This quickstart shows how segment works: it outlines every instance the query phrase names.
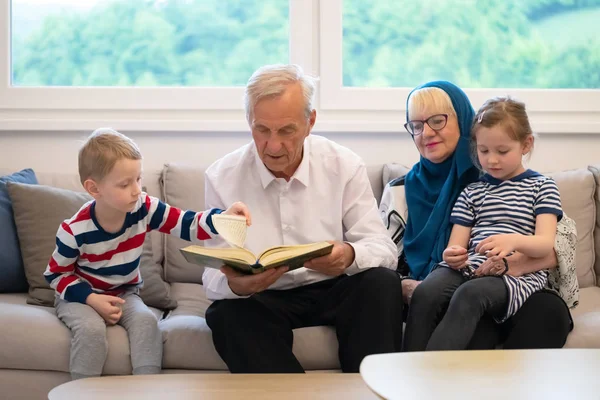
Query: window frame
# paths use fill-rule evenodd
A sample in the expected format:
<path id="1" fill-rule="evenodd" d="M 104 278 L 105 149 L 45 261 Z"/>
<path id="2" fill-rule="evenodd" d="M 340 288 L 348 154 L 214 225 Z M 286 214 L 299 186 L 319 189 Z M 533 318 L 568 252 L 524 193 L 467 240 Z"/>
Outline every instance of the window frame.
<path id="1" fill-rule="evenodd" d="M 124 131 L 171 132 L 177 131 L 210 132 L 227 132 L 248 131 L 243 109 L 243 87 L 195 87 L 191 88 L 169 87 L 146 88 L 70 87 L 10 87 L 10 0 L 0 0 L 0 131 L 72 131 L 91 130 L 101 126 L 110 126 Z M 324 132 L 406 134 L 402 125 L 405 121 L 405 100 L 411 88 L 351 88 L 342 86 L 342 14 L 343 0 L 289 0 L 290 19 L 289 62 L 301 65 L 306 72 L 318 77 L 315 105 L 318 115 L 314 132 Z M 534 131 L 541 133 L 600 133 L 600 89 L 464 89 L 476 108 L 486 99 L 494 96 L 510 94 L 526 102 Z"/>

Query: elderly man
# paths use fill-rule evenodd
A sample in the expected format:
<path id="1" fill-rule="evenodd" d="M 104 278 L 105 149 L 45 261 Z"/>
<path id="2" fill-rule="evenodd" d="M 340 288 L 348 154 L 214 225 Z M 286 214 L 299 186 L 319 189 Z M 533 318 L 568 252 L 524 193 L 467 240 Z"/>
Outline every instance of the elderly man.
<path id="1" fill-rule="evenodd" d="M 206 268 L 202 279 L 208 298 L 214 301 L 206 313 L 206 320 L 212 330 L 215 347 L 231 371 L 237 373 L 291 373 L 305 371 L 292 353 L 293 329 L 307 326 L 330 325 L 336 327 L 341 367 L 344 372 L 357 372 L 363 358 L 370 354 L 400 351 L 402 335 L 402 305 L 401 282 L 396 272 L 397 252 L 382 223 L 363 162 L 356 154 L 330 140 L 310 134 L 316 119 L 316 112 L 312 107 L 315 82 L 296 65 L 273 65 L 260 68 L 251 77 L 246 88 L 245 109 L 254 142 L 226 155 L 206 170 L 206 206 L 223 208 L 235 201 L 244 201 L 251 211 L 253 224 L 249 229 L 246 247 L 257 254 L 270 246 L 302 244 L 326 240 L 335 245 L 331 253 L 305 263 L 303 268 L 287 272 L 287 266 L 250 276 L 240 274 L 227 267 L 217 270 Z"/>

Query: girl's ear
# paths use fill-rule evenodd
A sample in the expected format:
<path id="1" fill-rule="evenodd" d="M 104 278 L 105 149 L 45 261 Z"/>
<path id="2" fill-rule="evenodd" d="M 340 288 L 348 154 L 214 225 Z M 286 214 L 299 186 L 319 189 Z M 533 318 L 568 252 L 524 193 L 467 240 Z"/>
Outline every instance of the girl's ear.
<path id="1" fill-rule="evenodd" d="M 529 153 L 532 150 L 534 142 L 534 137 L 535 136 L 531 135 L 527 137 L 523 143 L 523 145 L 522 154 L 525 155 Z"/>

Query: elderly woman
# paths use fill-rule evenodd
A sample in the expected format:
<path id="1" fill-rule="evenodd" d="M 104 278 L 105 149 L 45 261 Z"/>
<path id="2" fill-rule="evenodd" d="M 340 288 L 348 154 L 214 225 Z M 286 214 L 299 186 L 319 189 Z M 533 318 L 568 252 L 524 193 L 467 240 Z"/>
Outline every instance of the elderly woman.
<path id="1" fill-rule="evenodd" d="M 381 203 L 381 212 L 399 251 L 399 271 L 403 278 L 403 294 L 405 302 L 410 305 L 403 349 L 409 351 L 424 350 L 430 337 L 412 337 L 410 327 L 411 319 L 419 318 L 419 312 L 435 309 L 439 317 L 431 329 L 430 336 L 446 311 L 436 304 L 437 299 L 420 295 L 418 285 L 442 259 L 442 254 L 448 242 L 451 229 L 449 218 L 454 202 L 465 187 L 479 178 L 480 172 L 472 163 L 469 140 L 474 111 L 465 93 L 455 85 L 444 81 L 434 81 L 416 88 L 410 93 L 407 102 L 407 127 L 421 155 L 420 160 L 405 177 L 398 178 L 387 185 Z M 508 258 L 508 274 L 516 276 L 545 269 L 551 269 L 549 289 L 532 295 L 515 315 L 502 324 L 496 324 L 490 317 L 482 319 L 468 348 L 493 348 L 501 342 L 504 348 L 562 348 L 573 325 L 568 307 L 577 304 L 578 289 L 576 280 L 568 278 L 575 276 L 573 263 L 576 239 L 574 223 L 568 218 L 562 218 L 556 237 L 555 252 L 548 257 L 535 259 L 516 253 Z M 477 275 L 492 275 L 502 273 L 505 268 L 503 261 L 490 258 L 478 270 Z"/>

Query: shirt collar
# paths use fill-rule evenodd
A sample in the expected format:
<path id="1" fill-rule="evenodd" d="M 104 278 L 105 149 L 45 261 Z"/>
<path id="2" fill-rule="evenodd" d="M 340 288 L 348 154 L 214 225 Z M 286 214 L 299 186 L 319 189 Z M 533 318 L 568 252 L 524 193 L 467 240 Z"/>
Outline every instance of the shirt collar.
<path id="1" fill-rule="evenodd" d="M 291 178 L 290 181 L 296 180 L 308 188 L 309 181 L 310 151 L 310 134 L 305 140 L 303 146 L 303 157 L 300 164 Z M 256 164 L 263 189 L 267 188 L 271 182 L 277 178 L 268 169 L 264 164 L 260 158 L 255 144 L 253 142 L 253 150 Z"/>

